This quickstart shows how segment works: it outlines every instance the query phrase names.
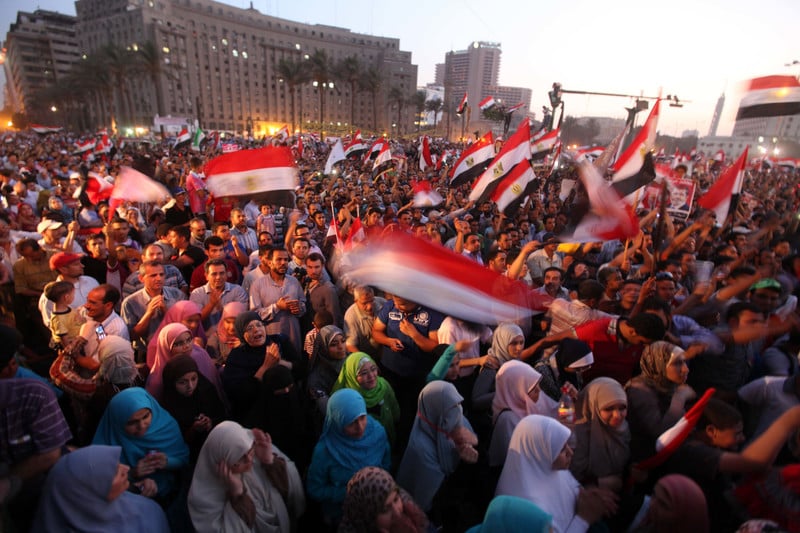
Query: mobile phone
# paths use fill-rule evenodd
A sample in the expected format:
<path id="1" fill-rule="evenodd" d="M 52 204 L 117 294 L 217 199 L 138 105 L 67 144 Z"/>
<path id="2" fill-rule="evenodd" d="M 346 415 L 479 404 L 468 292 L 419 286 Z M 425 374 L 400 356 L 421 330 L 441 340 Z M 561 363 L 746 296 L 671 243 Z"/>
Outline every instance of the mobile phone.
<path id="1" fill-rule="evenodd" d="M 106 339 L 106 333 L 102 325 L 98 325 L 95 329 L 95 332 L 97 336 L 97 340 L 99 341 L 104 339 L 105 337 Z"/>

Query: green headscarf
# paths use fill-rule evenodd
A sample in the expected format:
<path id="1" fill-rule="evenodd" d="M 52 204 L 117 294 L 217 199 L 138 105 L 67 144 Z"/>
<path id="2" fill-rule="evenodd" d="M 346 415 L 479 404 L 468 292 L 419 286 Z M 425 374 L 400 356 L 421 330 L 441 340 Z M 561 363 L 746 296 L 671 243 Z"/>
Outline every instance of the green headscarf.
<path id="1" fill-rule="evenodd" d="M 364 399 L 368 408 L 371 408 L 383 401 L 386 390 L 389 385 L 383 377 L 378 376 L 376 385 L 372 390 L 363 389 L 357 380 L 357 374 L 361 367 L 368 363 L 378 364 L 367 354 L 363 352 L 356 352 L 349 355 L 346 359 L 338 378 L 333 387 L 332 392 L 345 388 L 353 389 L 360 393 Z"/>

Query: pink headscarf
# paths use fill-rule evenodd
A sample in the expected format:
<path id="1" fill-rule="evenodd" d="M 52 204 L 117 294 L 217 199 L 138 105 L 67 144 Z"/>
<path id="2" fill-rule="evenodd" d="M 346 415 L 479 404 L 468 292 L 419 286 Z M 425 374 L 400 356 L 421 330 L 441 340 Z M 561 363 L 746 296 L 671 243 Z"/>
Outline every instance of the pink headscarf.
<path id="1" fill-rule="evenodd" d="M 493 418 L 495 422 L 502 411 L 509 409 L 521 418 L 533 414 L 548 416 L 553 416 L 557 407 L 556 403 L 540 391 L 538 402 L 534 402 L 528 395 L 529 391 L 541 381 L 542 375 L 527 364 L 517 360 L 511 360 L 504 363 L 498 371 L 495 380 L 496 389 L 492 404 Z"/>
<path id="2" fill-rule="evenodd" d="M 234 335 L 228 335 L 222 324 L 228 318 L 235 317 L 247 311 L 247 307 L 243 302 L 233 301 L 224 306 L 220 321 L 216 327 L 217 338 L 221 344 L 227 344 L 232 348 L 238 346 L 241 341 L 234 331 Z"/>
<path id="3" fill-rule="evenodd" d="M 201 315 L 201 309 L 196 303 L 189 300 L 180 300 L 168 309 L 148 345 L 146 362 L 148 367 L 152 373 L 155 360 L 155 355 L 157 342 L 152 342 L 158 339 L 161 331 L 166 325 L 184 322 L 182 321 L 193 315 Z M 197 337 L 202 338 L 204 345 L 207 339 L 205 331 L 201 320 L 195 331 L 191 331 L 193 338 Z"/>
<path id="4" fill-rule="evenodd" d="M 171 351 L 174 343 L 181 334 L 191 331 L 181 323 L 174 323 L 164 326 L 156 339 L 152 339 L 150 345 L 156 344 L 154 364 L 146 384 L 146 390 L 160 402 L 162 396 L 163 384 L 162 377 L 163 369 L 171 357 Z M 220 398 L 224 398 L 221 380 L 217 369 L 207 352 L 194 343 L 190 355 L 197 365 L 200 372 L 217 388 Z"/>

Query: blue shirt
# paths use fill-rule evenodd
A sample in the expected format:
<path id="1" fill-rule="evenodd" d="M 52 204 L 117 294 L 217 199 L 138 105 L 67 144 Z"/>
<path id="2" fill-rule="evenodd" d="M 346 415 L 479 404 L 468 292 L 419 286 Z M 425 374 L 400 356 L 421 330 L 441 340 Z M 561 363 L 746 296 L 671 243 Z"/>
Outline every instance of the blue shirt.
<path id="1" fill-rule="evenodd" d="M 404 313 L 396 309 L 392 300 L 388 300 L 378 314 L 378 319 L 387 326 L 385 333 L 388 337 L 398 339 L 403 343 L 404 349 L 400 352 L 394 352 L 389 347 L 383 346 L 381 363 L 394 372 L 403 377 L 426 375 L 433 365 L 432 356 L 422 352 L 413 340 L 400 331 L 400 323 L 405 316 L 423 336 L 429 337 L 429 333 L 438 330 L 444 318 L 443 314 L 419 305 L 412 313 Z"/>

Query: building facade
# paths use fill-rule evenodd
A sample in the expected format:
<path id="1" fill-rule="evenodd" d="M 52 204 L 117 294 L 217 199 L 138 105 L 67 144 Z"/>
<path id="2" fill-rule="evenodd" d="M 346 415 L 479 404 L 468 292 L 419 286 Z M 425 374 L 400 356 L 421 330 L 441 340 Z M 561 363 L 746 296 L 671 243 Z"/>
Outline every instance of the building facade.
<path id="1" fill-rule="evenodd" d="M 13 112 L 26 113 L 35 107 L 34 102 L 37 96 L 67 79 L 72 66 L 79 58 L 79 49 L 76 37 L 76 17 L 43 10 L 37 10 L 31 13 L 18 11 L 16 22 L 10 25 L 5 41 L 6 54 L 3 66 L 6 78 L 5 101 Z"/>
<path id="2" fill-rule="evenodd" d="M 186 116 L 195 119 L 202 128 L 252 133 L 256 135 L 268 134 L 286 124 L 295 123 L 296 128 L 320 130 L 355 127 L 382 132 L 398 121 L 397 104 L 390 101 L 387 94 L 395 87 L 408 97 L 416 90 L 417 67 L 411 64 L 411 53 L 400 50 L 399 39 L 378 37 L 354 33 L 344 28 L 304 24 L 264 15 L 254 9 L 240 9 L 209 0 L 77 0 L 76 5 L 80 52 L 87 57 L 99 53 L 109 42 L 137 53 L 147 43 L 154 43 L 161 67 L 157 76 L 131 76 L 127 95 L 115 95 L 125 112 L 119 121 L 122 129 L 138 126 L 151 126 L 156 115 Z M 331 72 L 326 83 L 307 82 L 291 89 L 276 67 L 281 60 L 296 62 L 310 61 L 320 51 L 324 52 Z M 361 67 L 375 69 L 380 75 L 374 90 L 359 88 L 337 78 L 334 66 L 347 57 L 356 57 Z M 414 110 L 404 109 L 403 122 L 410 125 Z M 292 113 L 292 89 L 295 93 Z M 351 91 L 354 103 L 351 111 Z"/>

